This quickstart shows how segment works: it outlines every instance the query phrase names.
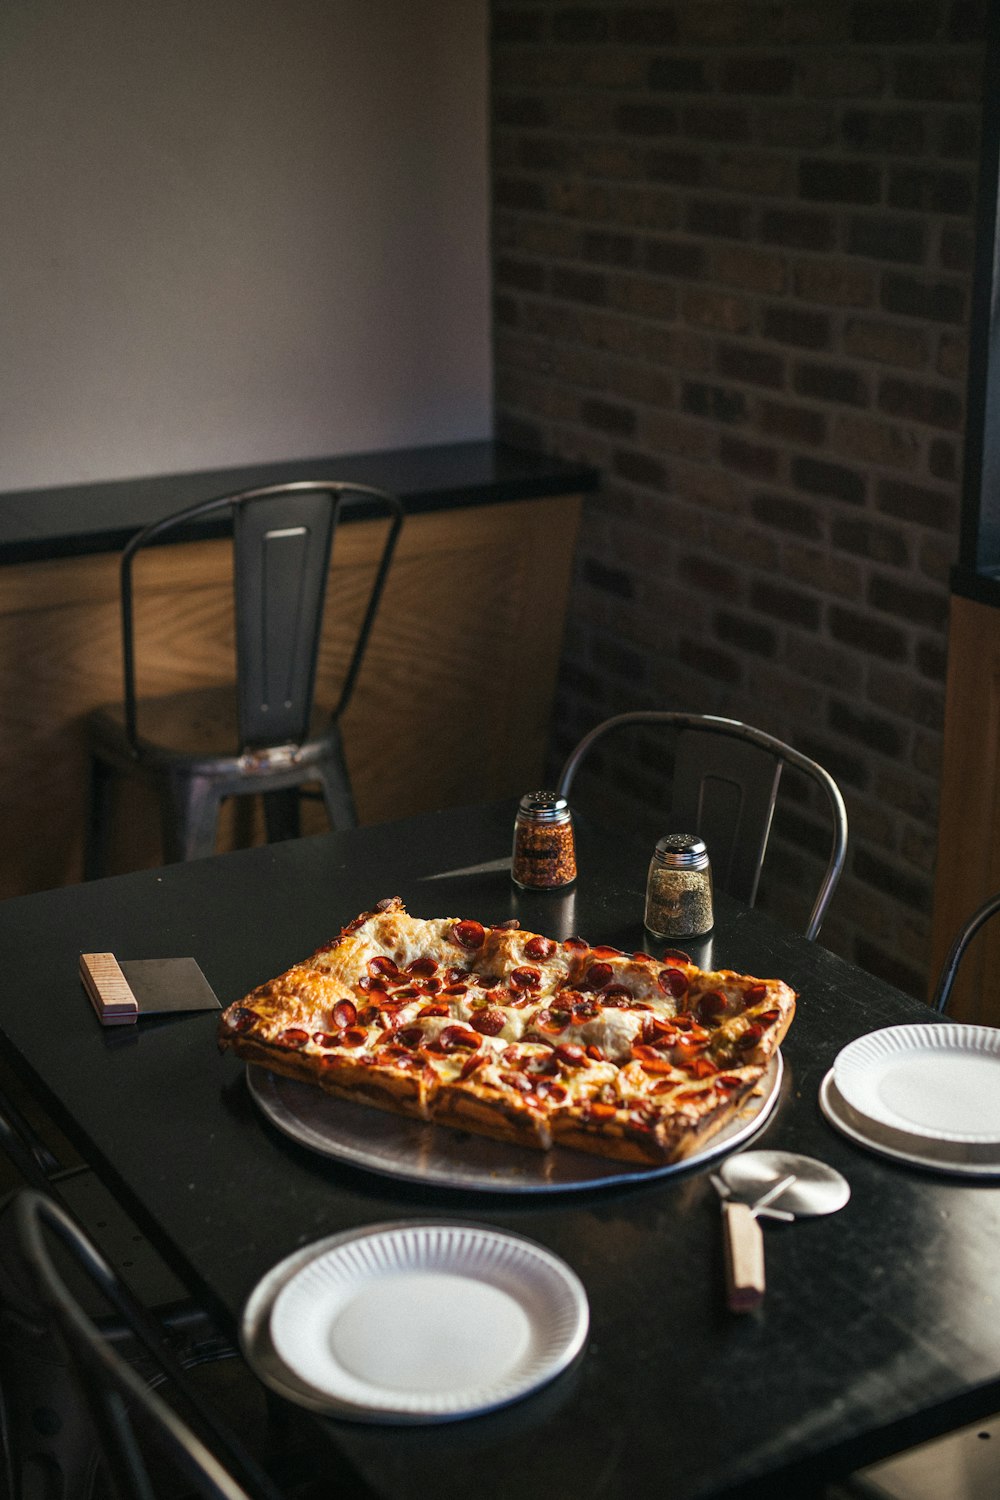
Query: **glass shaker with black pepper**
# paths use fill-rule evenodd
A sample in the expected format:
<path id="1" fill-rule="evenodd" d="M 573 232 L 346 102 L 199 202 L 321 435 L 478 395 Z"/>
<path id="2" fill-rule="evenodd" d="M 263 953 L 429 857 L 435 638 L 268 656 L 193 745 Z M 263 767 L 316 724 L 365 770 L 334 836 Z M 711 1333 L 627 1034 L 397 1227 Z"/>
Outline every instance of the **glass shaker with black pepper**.
<path id="1" fill-rule="evenodd" d="M 710 931 L 714 924 L 713 890 L 711 869 L 706 845 L 698 836 L 690 834 L 669 834 L 658 840 L 649 866 L 644 925 L 654 937 L 664 940 L 702 936 Z"/>
<path id="2" fill-rule="evenodd" d="M 527 792 L 520 800 L 515 821 L 511 872 L 514 883 L 522 889 L 554 889 L 569 885 L 575 880 L 577 872 L 572 816 L 566 799 L 551 791 Z"/>

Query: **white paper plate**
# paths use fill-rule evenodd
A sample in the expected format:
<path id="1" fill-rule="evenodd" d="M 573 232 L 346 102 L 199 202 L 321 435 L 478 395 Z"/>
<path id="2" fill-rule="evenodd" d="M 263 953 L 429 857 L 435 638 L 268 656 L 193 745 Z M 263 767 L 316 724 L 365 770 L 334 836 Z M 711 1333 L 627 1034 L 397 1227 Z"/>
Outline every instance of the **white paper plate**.
<path id="1" fill-rule="evenodd" d="M 893 1026 L 859 1038 L 841 1051 L 834 1062 L 834 1076 L 839 1095 L 858 1115 L 875 1124 L 923 1140 L 1000 1147 L 1000 1028 L 950 1023 Z"/>
<path id="2" fill-rule="evenodd" d="M 359 1233 L 314 1258 L 288 1280 L 274 1299 L 268 1330 L 279 1360 L 305 1387 L 342 1414 L 406 1420 L 442 1421 L 491 1410 L 515 1400 L 555 1377 L 580 1352 L 590 1319 L 585 1292 L 577 1277 L 561 1260 L 533 1242 L 476 1226 L 415 1223 Z"/>
<path id="3" fill-rule="evenodd" d="M 993 1178 L 1000 1176 L 1000 1145 L 943 1140 L 913 1135 L 870 1120 L 853 1109 L 838 1091 L 833 1068 L 824 1078 L 819 1091 L 820 1109 L 831 1125 L 853 1142 L 879 1154 L 908 1164 L 954 1175 Z"/>

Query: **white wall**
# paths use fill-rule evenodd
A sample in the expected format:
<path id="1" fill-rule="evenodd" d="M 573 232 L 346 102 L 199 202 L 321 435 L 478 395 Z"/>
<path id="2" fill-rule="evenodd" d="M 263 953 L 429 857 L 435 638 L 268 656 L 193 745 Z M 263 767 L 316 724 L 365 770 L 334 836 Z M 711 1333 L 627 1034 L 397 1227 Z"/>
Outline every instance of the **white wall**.
<path id="1" fill-rule="evenodd" d="M 486 0 L 3 0 L 0 15 L 0 491 L 490 436 Z"/>

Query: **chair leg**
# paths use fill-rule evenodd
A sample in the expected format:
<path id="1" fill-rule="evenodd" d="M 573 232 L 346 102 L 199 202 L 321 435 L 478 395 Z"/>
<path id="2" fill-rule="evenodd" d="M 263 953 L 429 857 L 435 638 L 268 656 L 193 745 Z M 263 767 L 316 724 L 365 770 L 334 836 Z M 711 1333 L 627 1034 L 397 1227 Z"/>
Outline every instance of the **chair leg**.
<path id="1" fill-rule="evenodd" d="M 212 780 L 199 777 L 167 777 L 162 794 L 161 817 L 164 863 L 175 863 L 208 856 L 215 852 L 220 796 Z"/>
<path id="2" fill-rule="evenodd" d="M 315 774 L 322 787 L 323 799 L 333 829 L 353 828 L 357 826 L 357 817 L 352 789 L 342 748 L 337 744 L 329 756 L 315 766 Z"/>
<path id="3" fill-rule="evenodd" d="M 85 880 L 96 879 L 107 872 L 112 810 L 114 774 L 111 767 L 93 752 L 90 758 L 88 799 L 83 858 L 83 875 Z"/>
<path id="4" fill-rule="evenodd" d="M 269 842 L 276 842 L 298 838 L 301 832 L 300 819 L 300 797 L 298 787 L 263 793 L 263 801 L 267 838 Z"/>

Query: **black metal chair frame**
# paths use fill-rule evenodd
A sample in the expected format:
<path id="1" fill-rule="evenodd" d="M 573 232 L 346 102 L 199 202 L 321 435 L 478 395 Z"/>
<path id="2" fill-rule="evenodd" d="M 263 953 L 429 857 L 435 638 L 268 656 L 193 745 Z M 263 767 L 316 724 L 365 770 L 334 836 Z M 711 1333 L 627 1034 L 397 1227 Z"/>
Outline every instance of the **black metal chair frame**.
<path id="1" fill-rule="evenodd" d="M 943 1015 L 947 1010 L 952 988 L 961 962 L 970 943 L 987 921 L 1000 911 L 1000 894 L 996 894 L 983 903 L 970 917 L 956 935 L 940 973 L 931 1006 Z"/>
<path id="2" fill-rule="evenodd" d="M 103 1453 L 121 1496 L 153 1500 L 154 1492 L 137 1431 L 148 1434 L 197 1493 L 213 1500 L 279 1500 L 279 1491 L 238 1441 L 204 1405 L 154 1323 L 71 1218 L 57 1203 L 32 1187 L 19 1192 L 10 1210 L 23 1272 L 65 1346 L 96 1428 Z M 83 1308 L 57 1269 L 49 1248 L 50 1238 L 60 1243 L 87 1278 L 134 1333 L 156 1374 L 156 1390 L 111 1345 L 97 1322 Z M 167 1383 L 183 1402 L 183 1417 L 158 1394 Z"/>
<path id="3" fill-rule="evenodd" d="M 309 480 L 261 487 L 200 502 L 143 528 L 127 543 L 120 558 L 120 595 L 123 666 L 123 720 L 99 709 L 91 717 L 91 790 L 85 873 L 89 878 L 102 872 L 109 819 L 109 782 L 115 772 L 145 773 L 158 781 L 163 801 L 164 852 L 167 863 L 213 852 L 218 806 L 225 797 L 264 793 L 269 838 L 293 837 L 298 832 L 297 799 L 302 784 L 318 782 L 333 827 L 355 826 L 356 813 L 340 735 L 340 722 L 352 698 L 386 582 L 404 514 L 398 497 L 373 487 L 337 481 Z M 137 693 L 133 571 L 137 553 L 172 532 L 228 511 L 232 518 L 236 623 L 236 722 L 232 755 L 179 752 L 142 739 L 140 731 L 140 700 Z M 387 516 L 390 522 L 355 644 L 342 679 L 339 697 L 323 730 L 309 734 L 333 535 L 346 510 L 367 513 Z"/>
<path id="4" fill-rule="evenodd" d="M 191 1301 L 85 1163 L 70 1165 L 61 1162 L 4 1088 L 0 1088 L 0 1149 L 26 1184 L 48 1199 L 58 1199 L 61 1210 L 98 1224 L 104 1251 L 131 1269 L 129 1274 L 147 1302 L 146 1317 L 154 1320 L 178 1364 L 187 1369 L 237 1359 L 237 1349 L 201 1308 Z M 19 1500 L 30 1472 L 44 1472 L 68 1500 L 87 1494 L 95 1453 L 95 1435 L 79 1415 L 73 1389 L 68 1389 L 65 1361 L 44 1322 L 29 1311 L 6 1306 L 0 1301 L 0 1438 L 4 1452 L 4 1500 Z M 114 1344 L 120 1355 L 142 1366 L 145 1356 L 131 1326 L 113 1312 L 102 1312 L 94 1319 L 103 1336 Z M 48 1412 L 45 1426 L 37 1426 L 36 1411 Z M 270 1418 L 274 1406 L 268 1396 L 264 1399 Z M 0 1284 L 5 1279 L 0 1255 Z"/>
<path id="5" fill-rule="evenodd" d="M 823 790 L 834 824 L 828 863 L 804 933 L 811 941 L 817 936 L 844 865 L 847 843 L 847 815 L 842 795 L 833 777 L 819 764 L 765 731 L 728 718 L 671 710 L 641 710 L 618 715 L 601 722 L 578 742 L 566 761 L 558 778 L 558 793 L 568 796 L 580 766 L 595 745 L 609 734 L 640 725 L 677 731 L 676 755 L 672 779 L 672 831 L 696 832 L 708 843 L 714 875 L 722 890 L 752 905 L 756 898 L 782 772 L 785 765 L 798 768 Z M 705 790 L 709 781 L 734 788 L 737 805 L 734 817 L 730 808 L 723 819 L 715 816 Z"/>

